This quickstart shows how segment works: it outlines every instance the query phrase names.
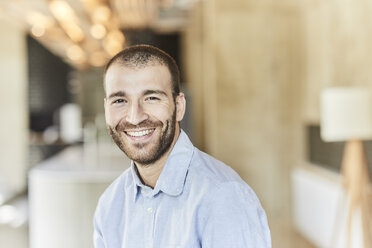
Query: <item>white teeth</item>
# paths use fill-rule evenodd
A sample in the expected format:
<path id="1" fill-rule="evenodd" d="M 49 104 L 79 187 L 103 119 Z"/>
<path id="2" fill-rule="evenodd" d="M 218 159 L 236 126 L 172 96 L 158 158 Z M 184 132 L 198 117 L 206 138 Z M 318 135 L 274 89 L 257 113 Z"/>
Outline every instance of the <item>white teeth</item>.
<path id="1" fill-rule="evenodd" d="M 137 131 L 127 131 L 126 133 L 131 136 L 135 137 L 139 137 L 147 135 L 155 130 L 153 129 L 147 129 L 149 130 Z"/>

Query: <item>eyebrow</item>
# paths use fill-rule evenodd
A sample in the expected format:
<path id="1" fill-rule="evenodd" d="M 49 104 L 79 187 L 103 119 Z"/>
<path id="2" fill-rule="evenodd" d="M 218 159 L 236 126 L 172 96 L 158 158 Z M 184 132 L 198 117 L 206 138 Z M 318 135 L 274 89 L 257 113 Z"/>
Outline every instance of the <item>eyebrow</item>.
<path id="1" fill-rule="evenodd" d="M 167 96 L 166 92 L 165 92 L 161 90 L 145 90 L 143 94 L 144 96 L 154 94 L 158 94 L 162 95 Z"/>
<path id="2" fill-rule="evenodd" d="M 145 90 L 143 94 L 144 96 L 153 94 L 157 94 L 167 96 L 166 92 L 161 90 Z M 125 97 L 126 95 L 127 94 L 123 91 L 117 91 L 119 92 L 115 92 L 109 95 L 108 99 L 111 99 L 117 97 Z"/>
<path id="3" fill-rule="evenodd" d="M 124 91 L 117 91 L 119 92 L 115 92 L 109 95 L 108 99 L 110 99 L 116 97 L 125 97 L 126 95 Z"/>

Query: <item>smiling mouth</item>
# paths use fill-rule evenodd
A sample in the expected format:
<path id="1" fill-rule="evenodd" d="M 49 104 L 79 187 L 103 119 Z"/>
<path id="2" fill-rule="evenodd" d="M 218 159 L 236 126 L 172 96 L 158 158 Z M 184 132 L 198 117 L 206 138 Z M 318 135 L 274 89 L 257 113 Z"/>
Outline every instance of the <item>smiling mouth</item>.
<path id="1" fill-rule="evenodd" d="M 153 133 L 155 129 L 156 128 L 152 128 L 152 129 L 141 130 L 137 131 L 124 131 L 128 136 L 135 137 L 143 137 Z"/>

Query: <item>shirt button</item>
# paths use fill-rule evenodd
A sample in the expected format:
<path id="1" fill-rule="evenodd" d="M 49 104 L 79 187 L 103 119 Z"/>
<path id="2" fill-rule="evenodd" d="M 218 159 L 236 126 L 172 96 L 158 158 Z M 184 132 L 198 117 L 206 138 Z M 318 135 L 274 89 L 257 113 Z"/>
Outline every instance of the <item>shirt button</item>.
<path id="1" fill-rule="evenodd" d="M 146 210 L 150 213 L 153 213 L 153 208 L 150 207 Z"/>

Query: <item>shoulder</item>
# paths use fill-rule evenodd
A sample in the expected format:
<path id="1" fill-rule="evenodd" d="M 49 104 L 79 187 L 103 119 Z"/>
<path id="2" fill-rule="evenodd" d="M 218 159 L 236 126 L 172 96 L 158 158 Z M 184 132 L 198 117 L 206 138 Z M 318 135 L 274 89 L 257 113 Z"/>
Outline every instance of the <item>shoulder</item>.
<path id="1" fill-rule="evenodd" d="M 210 205 L 212 201 L 216 203 L 220 200 L 222 205 L 228 199 L 232 202 L 238 203 L 241 206 L 247 207 L 247 205 L 258 208 L 261 208 L 260 202 L 252 188 L 230 167 L 222 162 L 203 152 L 195 148 L 189 169 L 186 181 L 187 191 L 194 195 L 197 195 L 199 199 L 203 199 L 204 205 Z"/>
<path id="2" fill-rule="evenodd" d="M 190 166 L 189 170 L 190 176 L 200 180 L 205 183 L 208 183 L 215 188 L 219 187 L 219 185 L 227 183 L 236 183 L 248 186 L 233 169 L 229 166 L 209 155 L 203 152 L 196 148 L 195 148 L 192 160 Z"/>
<path id="3" fill-rule="evenodd" d="M 199 209 L 201 236 L 206 247 L 225 247 L 232 242 L 238 247 L 271 247 L 270 231 L 268 225 L 266 214 L 262 207 L 258 198 L 252 189 L 233 169 L 222 162 L 200 151 L 196 150 L 190 169 L 190 181 L 195 194 L 202 194 Z M 227 237 L 226 235 L 231 238 L 225 239 L 214 238 L 210 234 L 217 234 Z M 242 233 L 246 234 L 242 236 L 238 236 Z"/>
<path id="4" fill-rule="evenodd" d="M 210 192 L 203 205 L 200 209 L 200 216 L 203 216 L 203 223 L 200 228 L 203 246 L 210 247 L 263 247 L 271 247 L 271 237 L 266 214 L 252 189 L 247 185 L 236 182 L 224 182 Z"/>

